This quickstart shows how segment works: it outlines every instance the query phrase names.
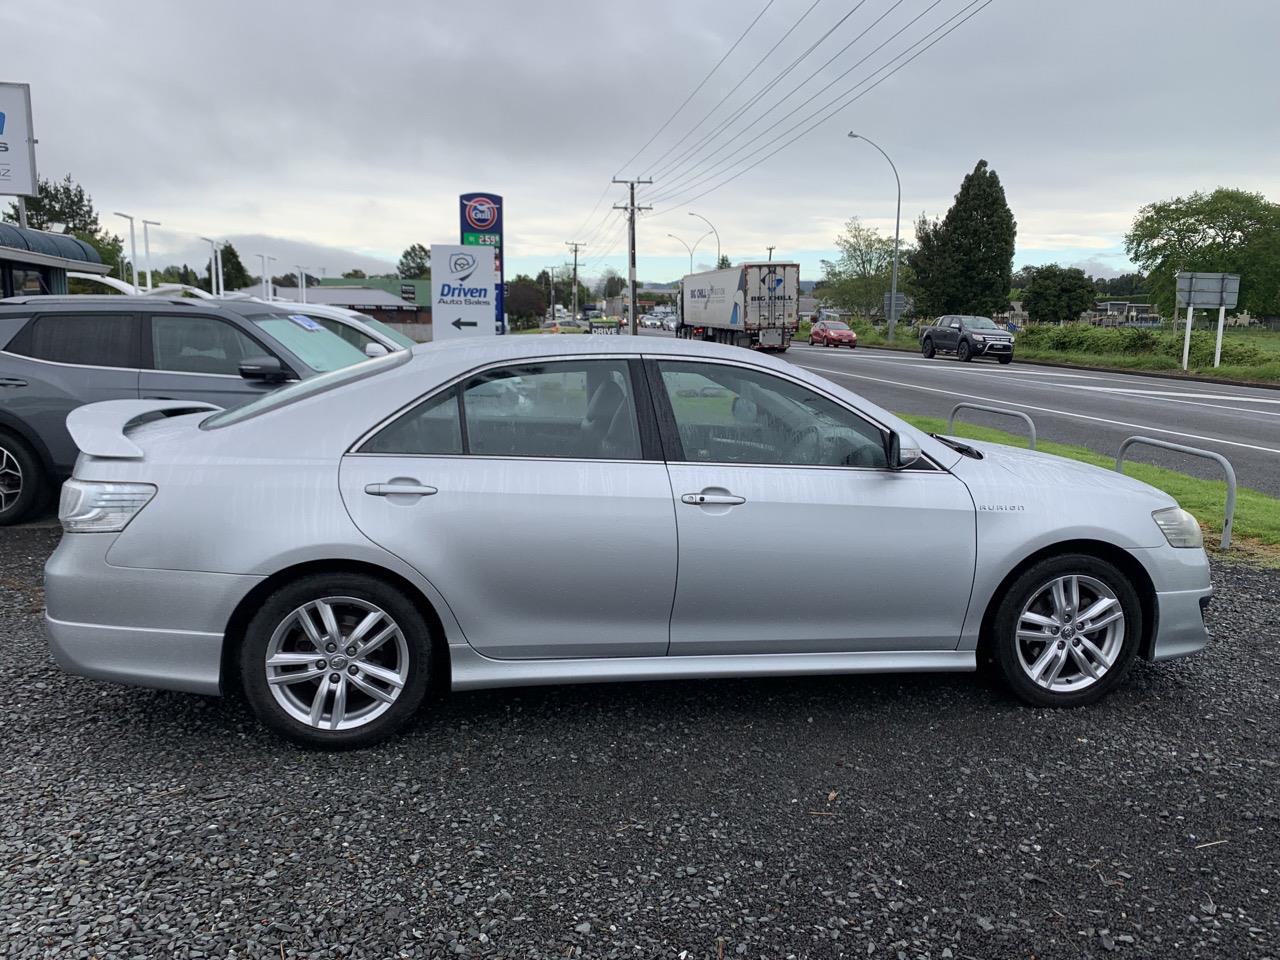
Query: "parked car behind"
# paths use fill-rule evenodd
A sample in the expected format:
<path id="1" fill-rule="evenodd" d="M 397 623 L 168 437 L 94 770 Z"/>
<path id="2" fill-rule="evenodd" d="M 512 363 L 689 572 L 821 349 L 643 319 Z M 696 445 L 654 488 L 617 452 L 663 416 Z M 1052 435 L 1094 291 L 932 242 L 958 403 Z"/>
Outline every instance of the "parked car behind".
<path id="1" fill-rule="evenodd" d="M 846 346 L 852 349 L 856 348 L 858 339 L 856 333 L 844 321 L 834 320 L 819 320 L 812 325 L 809 338 L 809 344 L 836 347 Z"/>
<path id="2" fill-rule="evenodd" d="M 0 526 L 17 522 L 39 508 L 73 467 L 77 452 L 66 426 L 67 415 L 81 404 L 114 399 L 192 401 L 232 407 L 271 391 L 287 380 L 303 379 L 366 360 L 365 354 L 309 317 L 256 301 L 172 299 L 92 295 L 24 297 L 0 300 Z"/>
<path id="3" fill-rule="evenodd" d="M 954 353 L 963 363 L 980 356 L 993 356 L 1002 364 L 1011 363 L 1014 350 L 1014 335 L 999 327 L 994 321 L 986 317 L 961 315 L 947 315 L 939 318 L 934 324 L 922 327 L 920 333 L 922 354 L 926 358 L 932 358 L 939 353 Z"/>
<path id="4" fill-rule="evenodd" d="M 285 304 L 277 302 L 257 301 L 267 303 L 272 307 L 287 310 L 289 314 L 309 317 L 328 330 L 354 346 L 367 356 L 372 357 L 403 349 L 411 349 L 417 344 L 413 339 L 381 321 L 360 312 L 341 307 L 322 304 Z"/>
<path id="5" fill-rule="evenodd" d="M 1136 657 L 1161 660 L 1193 654 L 1207 642 L 1202 610 L 1212 593 L 1199 525 L 1169 495 L 1122 474 L 1032 451 L 928 435 L 816 373 L 742 349 L 673 338 L 531 337 L 454 341 L 396 353 L 290 386 L 232 411 L 196 411 L 180 402 L 101 403 L 75 410 L 70 427 L 83 452 L 59 505 L 65 535 L 45 567 L 46 623 L 56 661 L 74 674 L 204 694 L 240 690 L 263 722 L 290 739 L 322 747 L 353 747 L 385 738 L 415 714 L 435 677 L 457 689 L 565 682 L 975 669 L 990 664 L 1021 699 L 1036 706 L 1083 706 L 1117 686 Z M 750 577 L 750 589 L 726 589 L 725 571 L 771 571 L 780 557 L 801 560 L 805 575 Z M 1117 709 L 1132 709 L 1144 692 L 1136 688 Z"/>

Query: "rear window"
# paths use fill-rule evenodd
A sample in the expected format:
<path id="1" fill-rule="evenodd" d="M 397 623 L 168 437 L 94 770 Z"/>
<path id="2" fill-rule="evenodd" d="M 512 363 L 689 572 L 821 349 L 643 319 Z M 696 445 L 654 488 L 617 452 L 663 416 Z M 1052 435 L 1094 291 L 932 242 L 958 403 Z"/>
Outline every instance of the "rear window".
<path id="1" fill-rule="evenodd" d="M 246 404 L 212 415 L 201 422 L 201 429 L 215 429 L 242 422 L 267 412 L 347 384 L 377 375 L 409 361 L 412 355 L 409 351 L 396 351 L 374 359 L 364 359 L 359 363 L 284 386 Z"/>
<path id="2" fill-rule="evenodd" d="M 305 315 L 265 314 L 249 318 L 258 328 L 281 344 L 315 372 L 322 373 L 332 371 L 364 361 L 366 357 L 362 350 L 329 331 L 314 319 Z"/>
<path id="3" fill-rule="evenodd" d="M 53 362 L 104 367 L 139 368 L 139 319 L 131 313 L 68 314 L 41 315 L 25 327 L 7 346 L 9 352 Z"/>

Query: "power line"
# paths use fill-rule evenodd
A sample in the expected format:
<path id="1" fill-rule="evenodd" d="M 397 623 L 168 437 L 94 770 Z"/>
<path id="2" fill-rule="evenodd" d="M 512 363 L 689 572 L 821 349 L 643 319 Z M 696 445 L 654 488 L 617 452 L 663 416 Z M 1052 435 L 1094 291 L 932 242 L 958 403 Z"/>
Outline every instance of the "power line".
<path id="1" fill-rule="evenodd" d="M 773 4 L 776 0 L 767 0 L 765 5 L 734 43 L 674 112 L 637 152 L 619 166 L 619 170 L 624 169 L 634 162 L 671 123 L 710 79 L 740 44 L 755 25 Z"/>
<path id="2" fill-rule="evenodd" d="M 644 171 L 645 176 L 684 142 L 734 94 L 768 59 L 773 52 L 793 33 L 822 0 L 815 0 L 801 16 L 756 63 L 741 80 L 678 140 L 673 144 Z"/>
<path id="3" fill-rule="evenodd" d="M 864 37 L 905 1 L 897 0 L 834 56 L 788 93 L 776 101 L 731 138 L 702 159 L 709 163 L 716 155 L 720 154 L 778 107 L 795 94 L 835 59 Z M 868 53 L 792 109 L 798 111 L 816 99 L 863 64 L 887 45 L 908 30 L 941 4 L 944 0 L 933 0 L 933 2 Z M 663 186 L 666 196 L 674 196 L 678 191 L 677 187 L 698 176 L 699 171 L 693 169 L 682 174 Z M 730 156 L 715 162 L 705 173 L 710 173 L 718 168 L 720 173 L 727 166 L 731 166 L 741 159 Z M 697 182 L 706 182 L 704 177 Z"/>
<path id="4" fill-rule="evenodd" d="M 686 176 L 678 179 L 685 181 L 681 186 L 670 185 L 658 196 L 650 198 L 651 202 L 665 202 L 688 190 L 695 189 L 727 171 L 736 165 L 744 162 L 764 151 L 834 103 L 848 96 L 891 65 L 895 59 L 906 55 L 914 45 L 921 43 L 959 17 L 970 7 L 974 6 L 980 0 L 970 0 L 968 7 L 963 7 L 949 18 L 931 29 L 895 57 L 891 58 L 850 87 L 822 104 L 818 108 L 763 144 L 758 144 L 749 152 L 742 156 L 729 156 L 715 163 L 701 176 L 691 181 Z M 934 0 L 934 2 L 879 44 L 834 80 L 796 106 L 797 111 L 817 99 L 836 82 L 866 62 L 904 33 L 940 4 L 943 0 Z"/>
<path id="5" fill-rule="evenodd" d="M 857 101 L 916 59 L 937 43 L 991 4 L 995 0 L 971 0 L 968 6 L 912 44 L 899 54 L 830 103 L 837 103 L 834 109 L 807 127 L 791 141 L 785 143 L 726 179 L 691 197 L 687 198 L 655 215 L 662 216 L 699 199 L 728 184 L 775 155 L 795 140 L 801 138 Z M 843 103 L 838 103 L 877 73 L 909 52 L 960 15 L 964 16 L 868 87 Z M 793 130 L 794 126 L 769 143 L 775 143 Z M 812 117 L 826 108 L 820 108 L 808 117 Z"/>
<path id="6" fill-rule="evenodd" d="M 654 175 L 660 176 L 674 168 L 712 139 L 727 126 L 732 123 L 787 76 L 833 33 L 864 5 L 867 0 L 860 0 L 857 4 L 849 10 L 803 52 L 749 100 L 738 108 L 695 144 L 680 154 L 667 166 L 653 171 Z"/>

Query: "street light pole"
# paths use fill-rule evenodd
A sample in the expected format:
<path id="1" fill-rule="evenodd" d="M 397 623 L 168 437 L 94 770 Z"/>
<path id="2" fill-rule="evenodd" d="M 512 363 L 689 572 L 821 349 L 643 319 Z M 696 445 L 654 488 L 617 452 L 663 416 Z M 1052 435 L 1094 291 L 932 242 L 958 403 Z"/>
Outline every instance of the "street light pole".
<path id="1" fill-rule="evenodd" d="M 222 254 L 222 250 L 226 243 L 219 243 L 216 248 L 217 283 L 218 285 L 218 296 L 225 296 L 225 287 L 223 271 Z"/>
<path id="2" fill-rule="evenodd" d="M 901 197 L 901 185 L 899 175 L 895 165 L 887 153 L 875 142 L 852 131 L 847 135 L 851 138 L 863 140 L 875 148 L 886 159 L 894 173 L 897 190 L 897 209 L 895 221 L 895 228 L 894 251 L 892 264 L 890 301 L 887 320 L 888 324 L 887 338 L 891 343 L 894 339 L 897 317 L 897 287 L 900 231 Z"/>
<path id="3" fill-rule="evenodd" d="M 116 211 L 115 215 L 128 220 L 130 225 L 129 229 L 130 237 L 130 260 L 132 268 L 132 282 L 136 294 L 140 291 L 137 274 L 136 237 L 134 221 L 134 216 Z"/>
<path id="4" fill-rule="evenodd" d="M 210 244 L 211 252 L 209 272 L 210 282 L 210 294 L 217 297 L 216 276 L 216 254 L 217 248 L 216 243 L 213 239 L 206 237 L 199 237 Z"/>
<path id="5" fill-rule="evenodd" d="M 153 290 L 151 262 L 150 259 L 148 225 L 161 226 L 160 222 L 143 219 L 142 221 L 144 238 L 144 258 L 146 274 L 146 286 L 148 291 Z"/>
<path id="6" fill-rule="evenodd" d="M 261 280 L 263 291 L 263 299 L 269 301 L 273 300 L 271 279 L 269 271 L 269 263 L 278 260 L 273 256 L 269 256 L 259 252 L 257 255 L 260 259 L 262 271 Z"/>
<path id="7" fill-rule="evenodd" d="M 306 267 L 302 265 L 295 265 L 299 275 L 300 303 L 306 304 Z"/>
<path id="8" fill-rule="evenodd" d="M 716 268 L 720 268 L 721 256 L 721 243 L 718 231 L 712 223 L 708 219 L 701 215 L 690 211 L 689 215 L 698 218 L 707 224 L 716 237 L 717 249 Z"/>
<path id="9" fill-rule="evenodd" d="M 694 248 L 681 238 L 673 234 L 669 233 L 667 236 L 678 241 L 687 248 L 689 256 L 689 273 L 693 274 L 693 266 Z"/>

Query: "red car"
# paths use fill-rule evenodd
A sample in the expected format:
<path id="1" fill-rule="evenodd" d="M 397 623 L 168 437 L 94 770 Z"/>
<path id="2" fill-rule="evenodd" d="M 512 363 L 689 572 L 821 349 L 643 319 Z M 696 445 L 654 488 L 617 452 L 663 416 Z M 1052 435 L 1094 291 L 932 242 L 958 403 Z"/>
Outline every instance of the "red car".
<path id="1" fill-rule="evenodd" d="M 812 325 L 809 337 L 809 344 L 836 347 L 847 346 L 852 349 L 857 347 L 857 334 L 846 323 L 836 320 L 824 320 L 816 322 Z"/>

